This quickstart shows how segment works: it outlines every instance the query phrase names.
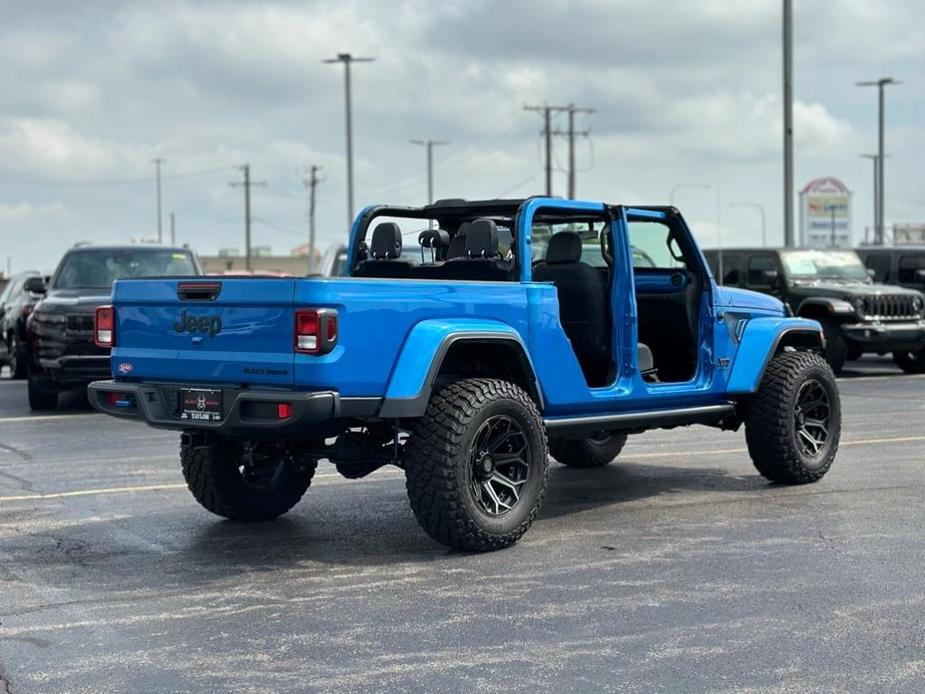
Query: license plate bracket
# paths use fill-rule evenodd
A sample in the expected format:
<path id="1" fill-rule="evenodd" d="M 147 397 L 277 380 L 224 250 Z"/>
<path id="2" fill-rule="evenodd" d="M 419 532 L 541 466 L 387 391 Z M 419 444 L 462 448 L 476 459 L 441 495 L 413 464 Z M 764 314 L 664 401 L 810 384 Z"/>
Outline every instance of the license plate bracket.
<path id="1" fill-rule="evenodd" d="M 221 421 L 223 415 L 222 398 L 222 391 L 218 389 L 209 389 L 192 388 L 188 389 L 180 389 L 180 419 L 189 421 L 208 422 L 216 422 Z"/>

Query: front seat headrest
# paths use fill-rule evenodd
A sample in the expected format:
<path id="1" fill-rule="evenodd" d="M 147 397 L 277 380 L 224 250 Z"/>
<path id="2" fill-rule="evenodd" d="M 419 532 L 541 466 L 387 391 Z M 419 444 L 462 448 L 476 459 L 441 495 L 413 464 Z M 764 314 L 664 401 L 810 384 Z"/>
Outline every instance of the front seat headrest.
<path id="1" fill-rule="evenodd" d="M 473 220 L 466 236 L 465 256 L 469 258 L 496 258 L 499 254 L 499 249 L 497 225 L 493 220 L 485 218 Z"/>
<path id="2" fill-rule="evenodd" d="M 458 227 L 455 234 L 451 240 L 446 255 L 447 259 L 461 258 L 465 256 L 466 241 L 466 237 L 471 226 L 471 222 L 463 222 Z"/>
<path id="3" fill-rule="evenodd" d="M 448 246 L 450 242 L 448 232 L 442 229 L 423 230 L 418 237 L 419 244 L 424 248 L 443 248 Z"/>
<path id="4" fill-rule="evenodd" d="M 581 238 L 577 233 L 569 231 L 562 231 L 553 235 L 550 239 L 545 258 L 547 264 L 572 263 L 576 263 L 580 261 L 582 250 L 582 243 Z"/>
<path id="5" fill-rule="evenodd" d="M 391 222 L 386 222 L 378 224 L 373 232 L 372 239 L 369 250 L 372 258 L 377 260 L 388 259 L 395 259 L 401 256 L 402 246 L 401 230 L 397 223 Z"/>

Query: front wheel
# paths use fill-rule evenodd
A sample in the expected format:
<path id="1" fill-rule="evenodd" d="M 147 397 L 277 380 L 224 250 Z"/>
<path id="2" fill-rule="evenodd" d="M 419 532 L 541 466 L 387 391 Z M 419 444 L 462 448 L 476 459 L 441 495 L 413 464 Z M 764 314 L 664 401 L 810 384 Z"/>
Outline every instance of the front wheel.
<path id="1" fill-rule="evenodd" d="M 300 500 L 310 485 L 317 463 L 316 459 L 299 455 L 282 445 L 269 442 L 252 443 L 221 439 L 207 446 L 181 446 L 181 462 L 184 478 L 195 499 L 205 508 L 214 514 L 238 521 L 260 521 L 272 519 L 287 512 Z"/>
<path id="2" fill-rule="evenodd" d="M 925 349 L 918 352 L 902 351 L 893 352 L 893 357 L 894 361 L 905 373 L 914 374 L 918 374 L 925 373 Z"/>
<path id="3" fill-rule="evenodd" d="M 12 334 L 8 343 L 9 347 L 9 366 L 11 378 L 15 380 L 20 380 L 26 378 L 27 372 L 28 358 L 22 345 L 16 334 Z"/>
<path id="4" fill-rule="evenodd" d="M 825 354 L 825 359 L 828 363 L 835 374 L 840 374 L 848 357 L 849 347 L 844 335 L 840 324 L 832 320 L 820 319 L 826 343 Z"/>
<path id="5" fill-rule="evenodd" d="M 758 391 L 746 405 L 744 416 L 747 446 L 754 465 L 764 477 L 777 483 L 798 484 L 815 482 L 824 476 L 833 462 L 839 443 L 841 419 L 839 394 L 832 369 L 821 356 L 808 352 L 784 352 L 775 356 L 768 365 Z"/>
<path id="6" fill-rule="evenodd" d="M 27 390 L 29 406 L 32 411 L 48 411 L 57 409 L 58 397 L 58 391 L 43 387 L 43 383 L 31 371 L 28 376 Z"/>
<path id="7" fill-rule="evenodd" d="M 508 382 L 494 379 L 467 379 L 447 386 L 431 398 L 424 417 L 415 422 L 405 448 L 406 487 L 411 507 L 420 525 L 434 540 L 457 549 L 482 551 L 500 549 L 514 544 L 529 528 L 540 509 L 547 482 L 548 456 L 544 425 L 535 404 L 522 389 Z"/>
<path id="8" fill-rule="evenodd" d="M 627 435 L 622 433 L 602 431 L 584 438 L 576 439 L 550 439 L 549 444 L 551 456 L 560 463 L 567 466 L 577 468 L 599 468 L 611 463 L 621 452 L 627 440 Z"/>

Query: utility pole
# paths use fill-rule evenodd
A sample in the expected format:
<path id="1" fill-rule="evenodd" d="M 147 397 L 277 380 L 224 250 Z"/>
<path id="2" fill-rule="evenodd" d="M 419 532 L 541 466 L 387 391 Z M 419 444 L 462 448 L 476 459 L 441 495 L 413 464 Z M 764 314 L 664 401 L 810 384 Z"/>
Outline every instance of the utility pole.
<path id="1" fill-rule="evenodd" d="M 243 183 L 234 182 L 230 184 L 233 187 L 243 187 L 244 191 L 245 221 L 245 267 L 247 271 L 252 271 L 251 230 L 252 221 L 251 208 L 251 187 L 256 185 L 259 186 L 265 185 L 265 182 L 252 182 L 250 176 L 250 165 L 246 163 L 242 166 L 243 178 Z"/>
<path id="2" fill-rule="evenodd" d="M 552 196 L 552 144 L 551 135 L 567 136 L 569 161 L 568 166 L 568 198 L 574 199 L 576 192 L 575 138 L 579 136 L 586 137 L 590 135 L 590 130 L 575 131 L 575 113 L 594 113 L 596 109 L 577 107 L 571 103 L 566 106 L 524 106 L 524 110 L 540 112 L 544 113 L 544 130 L 546 150 L 546 196 Z M 552 112 L 566 112 L 568 116 L 568 129 L 564 131 L 558 130 L 551 130 L 551 116 Z"/>
<path id="3" fill-rule="evenodd" d="M 884 165 L 885 129 L 885 110 L 884 87 L 888 85 L 901 84 L 901 82 L 890 77 L 885 77 L 872 81 L 857 82 L 856 85 L 864 87 L 871 86 L 876 86 L 878 90 L 878 157 L 876 161 L 878 201 L 876 208 L 875 245 L 884 245 L 884 221 L 885 199 Z"/>
<path id="4" fill-rule="evenodd" d="M 427 191 L 427 204 L 431 204 L 434 202 L 433 183 L 433 147 L 450 144 L 448 141 L 434 140 L 420 140 L 415 139 L 408 141 L 412 144 L 424 146 L 426 150 Z M 429 228 L 433 228 L 433 219 L 429 220 Z"/>
<path id="5" fill-rule="evenodd" d="M 356 62 L 373 62 L 375 58 L 363 57 L 355 57 L 348 53 L 339 53 L 335 58 L 323 60 L 325 64 L 343 63 L 345 80 L 345 112 L 346 134 L 347 182 L 347 224 L 348 234 L 353 222 L 354 206 L 353 175 L 352 113 L 351 104 L 351 63 Z"/>
<path id="6" fill-rule="evenodd" d="M 309 178 L 304 182 L 309 191 L 309 227 L 308 250 L 308 273 L 311 274 L 315 271 L 314 263 L 316 243 L 316 188 L 322 179 L 319 179 L 317 174 L 321 167 L 316 165 L 312 165 L 309 170 Z"/>
<path id="7" fill-rule="evenodd" d="M 175 213 L 171 211 L 170 216 L 170 230 L 171 246 L 175 246 L 176 244 L 175 218 Z"/>
<path id="8" fill-rule="evenodd" d="M 157 238 L 159 244 L 163 242 L 162 227 L 162 211 L 161 178 L 161 166 L 165 159 L 157 157 L 151 161 L 155 164 L 156 172 L 156 205 L 157 227 Z"/>
<path id="9" fill-rule="evenodd" d="M 525 105 L 523 110 L 543 113 L 544 125 L 543 133 L 545 142 L 545 159 L 544 163 L 545 171 L 545 196 L 552 197 L 552 140 L 551 113 L 554 108 L 544 104 L 543 106 L 533 106 Z"/>
<path id="10" fill-rule="evenodd" d="M 792 0 L 783 0 L 783 25 L 782 29 L 783 57 L 783 181 L 784 207 L 784 246 L 788 248 L 795 246 L 794 223 L 794 176 L 793 159 L 794 155 L 793 134 L 793 98 L 792 17 Z"/>

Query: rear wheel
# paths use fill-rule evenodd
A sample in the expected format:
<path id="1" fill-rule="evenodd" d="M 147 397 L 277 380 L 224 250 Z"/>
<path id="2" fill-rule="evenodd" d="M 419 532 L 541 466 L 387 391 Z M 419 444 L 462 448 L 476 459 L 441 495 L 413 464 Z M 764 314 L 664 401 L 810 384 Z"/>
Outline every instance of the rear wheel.
<path id="1" fill-rule="evenodd" d="M 550 439 L 549 446 L 552 457 L 562 464 L 570 467 L 581 468 L 596 468 L 604 466 L 612 462 L 621 452 L 627 440 L 627 435 L 622 433 L 601 431 L 584 438 L 576 439 Z"/>
<path id="2" fill-rule="evenodd" d="M 912 374 L 918 374 L 925 373 L 925 350 L 917 352 L 903 351 L 892 352 L 894 361 L 904 372 Z"/>
<path id="3" fill-rule="evenodd" d="M 791 484 L 814 482 L 824 476 L 833 462 L 839 444 L 841 419 L 839 395 L 834 375 L 829 365 L 817 354 L 806 352 L 785 352 L 775 356 L 768 365 L 758 391 L 745 407 L 746 442 L 754 465 L 763 476 L 775 482 Z"/>
<path id="4" fill-rule="evenodd" d="M 221 439 L 208 446 L 181 446 L 182 471 L 188 487 L 197 501 L 205 508 L 214 514 L 237 521 L 259 521 L 272 519 L 287 512 L 299 501 L 310 485 L 318 462 L 313 458 L 299 455 L 283 445 L 269 442 L 255 443 Z"/>
<path id="5" fill-rule="evenodd" d="M 406 448 L 406 483 L 410 504 L 420 525 L 436 541 L 458 549 L 482 551 L 500 549 L 514 544 L 529 528 L 540 509 L 547 482 L 548 456 L 544 426 L 535 404 L 522 389 L 506 381 L 491 379 L 467 379 L 448 386 L 431 398 L 424 417 L 414 423 Z"/>
<path id="6" fill-rule="evenodd" d="M 34 411 L 48 411 L 57 409 L 58 395 L 58 391 L 47 387 L 44 380 L 30 370 L 28 377 L 27 390 L 30 409 Z"/>

